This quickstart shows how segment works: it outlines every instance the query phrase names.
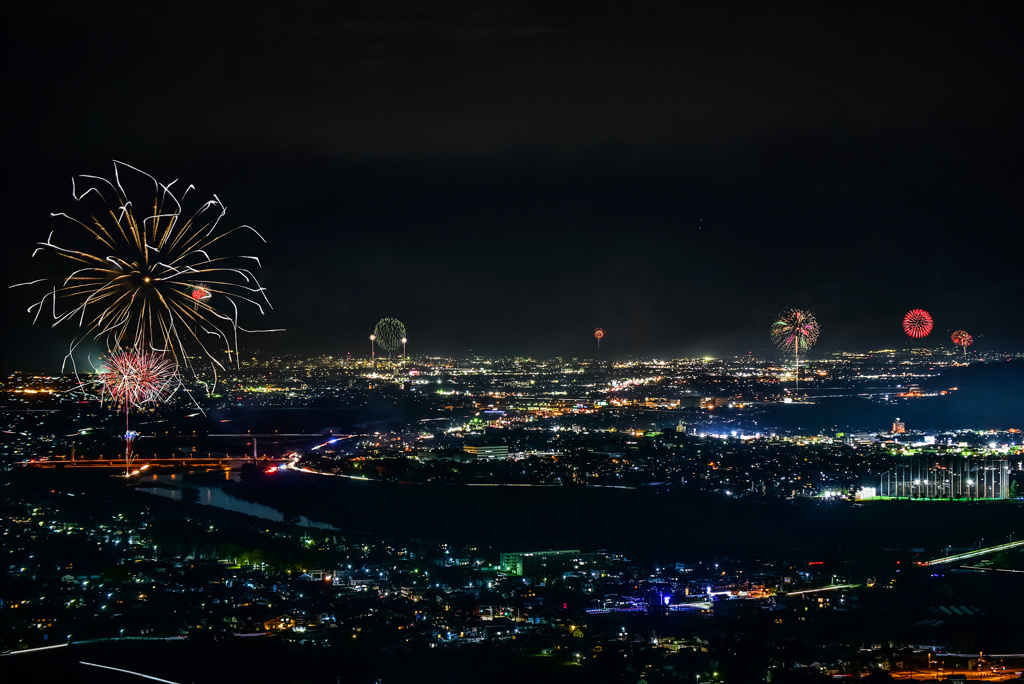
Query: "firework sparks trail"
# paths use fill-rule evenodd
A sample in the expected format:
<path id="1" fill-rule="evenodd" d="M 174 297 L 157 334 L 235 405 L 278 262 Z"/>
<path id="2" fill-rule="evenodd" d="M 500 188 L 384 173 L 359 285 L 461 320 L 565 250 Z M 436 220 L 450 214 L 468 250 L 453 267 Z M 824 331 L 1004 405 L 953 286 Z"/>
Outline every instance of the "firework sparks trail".
<path id="1" fill-rule="evenodd" d="M 130 350 L 112 353 L 99 370 L 97 383 L 100 389 L 101 401 L 108 399 L 114 406 L 124 410 L 126 428 L 124 437 L 126 445 L 125 457 L 126 475 L 130 472 L 133 455 L 132 446 L 139 433 L 129 428 L 129 409 L 164 403 L 177 391 L 181 383 L 176 364 L 159 352 Z"/>
<path id="2" fill-rule="evenodd" d="M 774 343 L 785 351 L 792 351 L 795 357 L 796 367 L 796 390 L 799 386 L 799 356 L 801 351 L 806 352 L 816 343 L 819 333 L 819 326 L 813 315 L 806 311 L 794 308 L 783 311 L 771 326 L 771 336 Z"/>
<path id="3" fill-rule="evenodd" d="M 125 456 L 125 463 L 126 467 L 125 476 L 128 477 L 131 473 L 131 466 L 134 460 L 135 453 L 134 453 L 133 448 L 134 440 L 141 434 L 131 429 L 126 429 L 124 437 L 126 445 Z"/>
<path id="4" fill-rule="evenodd" d="M 231 240 L 250 233 L 264 242 L 262 236 L 248 225 L 227 229 L 220 226 L 227 209 L 216 195 L 190 214 L 182 206 L 193 186 L 186 188 L 180 199 L 170 190 L 174 183 L 162 184 L 149 174 L 115 160 L 113 182 L 97 176 L 84 175 L 72 180 L 72 198 L 81 206 L 83 219 L 64 213 L 51 214 L 66 219 L 77 226 L 64 245 L 55 241 L 54 232 L 32 254 L 53 253 L 70 262 L 70 271 L 56 280 L 41 279 L 19 285 L 49 284 L 48 291 L 28 309 L 36 321 L 47 311 L 52 317 L 54 326 L 71 321 L 83 332 L 72 343 L 65 361 L 71 360 L 76 346 L 87 338 L 99 339 L 111 350 L 125 349 L 148 350 L 170 355 L 175 365 L 195 371 L 191 355 L 209 360 L 214 372 L 225 367 L 216 354 L 222 350 L 237 357 L 238 332 L 272 332 L 242 329 L 238 320 L 239 302 L 253 306 L 262 314 L 270 307 L 265 291 L 251 269 L 238 263 L 242 259 L 260 262 L 256 257 L 225 254 Z M 147 198 L 135 204 L 130 196 Z"/>
<path id="5" fill-rule="evenodd" d="M 597 341 L 597 345 L 598 351 L 600 348 L 600 343 L 605 335 L 605 329 L 599 327 L 594 330 L 594 336 Z"/>

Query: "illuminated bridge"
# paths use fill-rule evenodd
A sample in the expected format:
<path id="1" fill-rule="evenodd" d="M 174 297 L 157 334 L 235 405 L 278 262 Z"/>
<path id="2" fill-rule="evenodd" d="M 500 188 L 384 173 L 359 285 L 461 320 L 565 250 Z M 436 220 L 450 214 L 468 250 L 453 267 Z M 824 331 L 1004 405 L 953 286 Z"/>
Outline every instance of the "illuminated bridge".
<path id="1" fill-rule="evenodd" d="M 147 458 L 143 457 L 133 458 L 131 462 L 131 469 L 137 469 L 145 466 L 156 467 L 211 467 L 220 466 L 225 467 L 240 463 L 265 462 L 281 463 L 289 459 L 282 457 L 270 457 L 255 459 L 251 457 L 233 457 L 223 456 L 216 457 Z M 31 467 L 46 468 L 118 468 L 124 470 L 126 466 L 125 458 L 115 459 L 86 459 L 51 461 L 39 461 L 28 463 Z"/>

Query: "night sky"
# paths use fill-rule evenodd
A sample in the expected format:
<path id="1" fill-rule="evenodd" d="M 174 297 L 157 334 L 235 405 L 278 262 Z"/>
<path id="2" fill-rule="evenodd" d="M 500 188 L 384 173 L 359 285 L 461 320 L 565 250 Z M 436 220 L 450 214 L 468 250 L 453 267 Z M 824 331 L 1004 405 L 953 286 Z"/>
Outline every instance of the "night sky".
<path id="1" fill-rule="evenodd" d="M 301 2 L 31 2 L 3 9 L 2 199 L 3 367 L 57 369 L 75 330 L 33 326 L 25 309 L 42 294 L 7 286 L 58 272 L 55 259 L 29 258 L 35 243 L 63 224 L 49 212 L 72 211 L 71 176 L 112 176 L 114 158 L 225 201 L 230 224 L 251 223 L 268 241 L 255 248 L 274 311 L 242 317 L 248 328 L 286 328 L 287 332 L 245 339 L 242 345 L 313 354 L 367 354 L 372 326 L 383 316 L 399 317 L 409 329 L 409 353 L 512 353 L 570 357 L 594 352 L 593 328 L 608 330 L 600 351 L 607 356 L 771 353 L 768 329 L 774 314 L 788 305 L 810 309 L 821 323 L 820 351 L 892 348 L 906 344 L 899 325 L 906 309 L 925 307 L 937 320 L 929 343 L 949 346 L 949 330 L 972 331 L 977 350 L 1024 349 L 1022 249 L 1022 36 L 1019 3 L 848 3 L 545 2 Z"/>

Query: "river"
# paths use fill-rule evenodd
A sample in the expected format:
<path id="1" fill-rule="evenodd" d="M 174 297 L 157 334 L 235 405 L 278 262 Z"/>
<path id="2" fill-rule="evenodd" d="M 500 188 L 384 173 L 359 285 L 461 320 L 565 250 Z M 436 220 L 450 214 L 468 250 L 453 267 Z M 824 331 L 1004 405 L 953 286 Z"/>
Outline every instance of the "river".
<path id="1" fill-rule="evenodd" d="M 143 475 L 137 488 L 148 493 L 180 501 L 182 497 L 181 487 L 185 486 L 198 490 L 199 494 L 198 503 L 277 522 L 284 522 L 284 514 L 275 508 L 261 504 L 249 502 L 230 495 L 219 486 L 185 484 L 184 473 Z M 329 530 L 339 529 L 327 523 L 314 521 L 300 515 L 298 524 L 304 527 Z M 237 480 L 239 476 L 238 470 L 224 470 L 225 480 Z"/>

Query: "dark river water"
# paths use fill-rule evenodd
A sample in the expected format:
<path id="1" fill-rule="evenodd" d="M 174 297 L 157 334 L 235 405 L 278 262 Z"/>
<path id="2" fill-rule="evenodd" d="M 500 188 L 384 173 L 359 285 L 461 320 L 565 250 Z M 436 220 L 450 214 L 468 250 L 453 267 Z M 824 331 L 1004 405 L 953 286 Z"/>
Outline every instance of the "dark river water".
<path id="1" fill-rule="evenodd" d="M 203 485 L 199 486 L 189 484 L 188 487 L 199 490 L 199 503 L 277 522 L 284 522 L 284 513 L 270 506 L 248 502 L 230 495 L 218 486 Z M 151 475 L 141 480 L 138 489 L 153 494 L 180 501 L 182 497 L 183 474 L 179 473 Z M 299 525 L 320 529 L 337 529 L 329 524 L 310 520 L 304 516 L 300 516 Z M 237 471 L 225 471 L 225 480 L 237 479 Z"/>

